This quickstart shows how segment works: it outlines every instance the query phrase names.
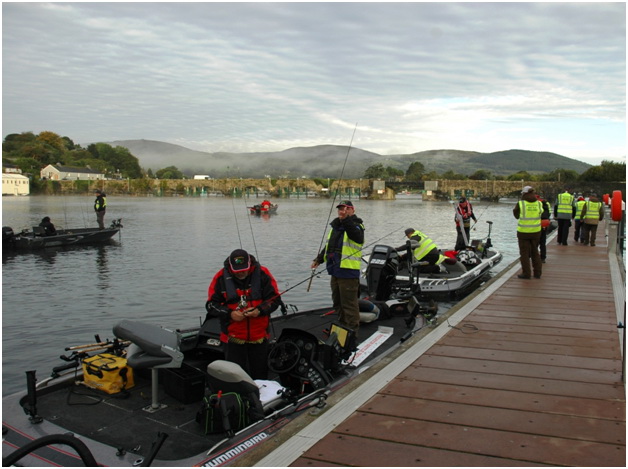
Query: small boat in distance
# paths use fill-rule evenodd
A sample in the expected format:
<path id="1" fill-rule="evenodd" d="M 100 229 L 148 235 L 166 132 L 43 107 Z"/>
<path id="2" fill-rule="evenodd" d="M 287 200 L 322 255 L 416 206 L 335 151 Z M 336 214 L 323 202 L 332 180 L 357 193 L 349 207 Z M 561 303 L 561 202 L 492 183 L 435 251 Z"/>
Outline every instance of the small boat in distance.
<path id="1" fill-rule="evenodd" d="M 256 216 L 268 214 L 277 214 L 278 204 L 273 204 L 266 200 L 260 204 L 257 204 L 251 207 L 248 207 L 251 215 L 258 215 Z"/>
<path id="2" fill-rule="evenodd" d="M 55 235 L 45 236 L 43 227 L 35 226 L 30 230 L 23 230 L 16 234 L 11 227 L 5 225 L 2 229 L 3 239 L 3 249 L 19 251 L 37 250 L 52 247 L 60 247 L 80 245 L 96 245 L 103 244 L 110 241 L 113 236 L 122 229 L 121 219 L 116 219 L 111 223 L 110 227 L 104 229 L 94 228 L 57 229 Z"/>

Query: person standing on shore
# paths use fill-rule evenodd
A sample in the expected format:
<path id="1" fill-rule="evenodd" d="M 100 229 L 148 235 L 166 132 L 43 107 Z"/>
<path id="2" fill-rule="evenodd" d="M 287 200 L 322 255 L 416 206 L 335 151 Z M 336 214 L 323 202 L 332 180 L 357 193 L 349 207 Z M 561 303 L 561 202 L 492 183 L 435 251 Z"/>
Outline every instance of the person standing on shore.
<path id="1" fill-rule="evenodd" d="M 574 217 L 576 208 L 575 207 L 574 198 L 567 188 L 564 192 L 558 195 L 554 209 L 554 217 L 558 223 L 557 243 L 563 245 L 568 245 L 567 241 L 569 234 L 569 229 L 571 225 L 571 221 Z"/>
<path id="2" fill-rule="evenodd" d="M 94 209 L 96 213 L 98 225 L 100 230 L 105 229 L 104 221 L 104 217 L 106 212 L 107 203 L 106 198 L 106 194 L 98 189 L 96 191 L 95 189 L 96 197 L 94 204 Z"/>
<path id="3" fill-rule="evenodd" d="M 522 269 L 522 273 L 517 276 L 521 279 L 531 279 L 533 273 L 535 278 L 540 279 L 542 274 L 542 263 L 539 251 L 539 246 L 541 234 L 541 220 L 543 213 L 543 204 L 537 198 L 531 186 L 525 186 L 522 191 L 522 200 L 520 200 L 513 210 L 514 217 L 519 220 L 517 230 L 517 237 L 520 255 L 520 261 Z"/>

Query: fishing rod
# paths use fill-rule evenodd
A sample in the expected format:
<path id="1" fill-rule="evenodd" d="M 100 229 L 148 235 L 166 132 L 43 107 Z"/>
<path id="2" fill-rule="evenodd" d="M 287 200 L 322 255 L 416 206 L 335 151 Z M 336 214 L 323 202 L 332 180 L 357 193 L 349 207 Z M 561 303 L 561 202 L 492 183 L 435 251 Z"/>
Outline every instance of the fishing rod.
<path id="1" fill-rule="evenodd" d="M 258 253 L 257 247 L 256 245 L 255 236 L 252 225 L 251 221 L 251 217 L 249 215 L 248 220 L 252 239 L 255 252 L 255 255 L 259 263 L 260 262 L 261 263 Z M 248 206 L 247 208 L 245 197 L 243 192 L 243 197 L 242 197 L 245 208 L 248 210 Z"/>
<path id="2" fill-rule="evenodd" d="M 340 189 L 340 185 L 342 181 L 352 144 L 357 128 L 357 123 L 356 123 L 350 142 L 341 172 L 338 181 L 337 189 L 332 200 L 328 216 L 323 233 L 319 247 L 317 251 L 317 256 L 321 250 L 325 239 L 325 235 L 327 231 L 327 226 L 329 223 L 333 210 L 336 198 Z M 310 291 L 311 286 L 314 276 L 315 269 L 312 269 L 312 271 L 307 288 L 306 292 Z M 331 190 L 331 186 L 327 189 Z"/>

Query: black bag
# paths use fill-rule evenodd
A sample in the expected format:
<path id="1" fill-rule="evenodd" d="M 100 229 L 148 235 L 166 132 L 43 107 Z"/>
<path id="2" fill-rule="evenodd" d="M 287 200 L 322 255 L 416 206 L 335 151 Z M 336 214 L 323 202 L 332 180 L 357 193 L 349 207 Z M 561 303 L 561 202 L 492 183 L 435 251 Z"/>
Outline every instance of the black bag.
<path id="1" fill-rule="evenodd" d="M 239 394 L 234 392 L 222 393 L 220 392 L 216 394 L 206 394 L 203 400 L 201 409 L 197 414 L 196 419 L 203 429 L 205 434 L 220 433 L 226 432 L 229 437 L 236 432 L 244 428 L 250 424 L 249 411 L 249 403 Z"/>

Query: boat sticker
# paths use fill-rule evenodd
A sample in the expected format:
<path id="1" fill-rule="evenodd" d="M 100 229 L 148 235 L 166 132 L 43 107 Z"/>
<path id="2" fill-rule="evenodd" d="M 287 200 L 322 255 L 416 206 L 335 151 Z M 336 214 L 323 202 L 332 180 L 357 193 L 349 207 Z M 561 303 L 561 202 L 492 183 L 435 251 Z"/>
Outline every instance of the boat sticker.
<path id="1" fill-rule="evenodd" d="M 381 327 L 365 341 L 359 345 L 353 359 L 348 362 L 353 366 L 358 366 L 371 354 L 389 338 L 393 334 L 393 330 L 391 328 Z"/>

